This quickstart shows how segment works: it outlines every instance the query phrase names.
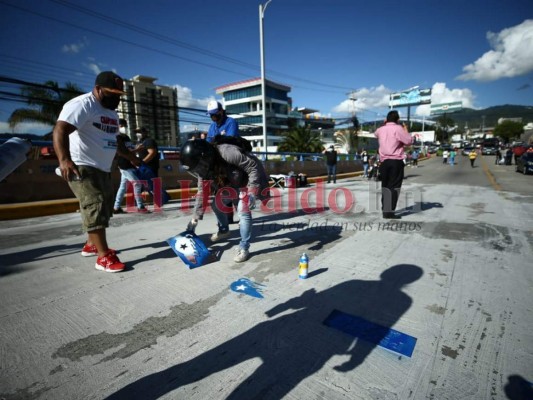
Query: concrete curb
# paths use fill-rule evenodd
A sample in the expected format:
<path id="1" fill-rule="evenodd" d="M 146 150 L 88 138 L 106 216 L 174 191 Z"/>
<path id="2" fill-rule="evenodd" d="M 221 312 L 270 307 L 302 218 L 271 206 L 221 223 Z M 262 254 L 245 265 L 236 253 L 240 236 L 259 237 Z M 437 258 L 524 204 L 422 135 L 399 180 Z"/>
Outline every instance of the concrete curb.
<path id="1" fill-rule="evenodd" d="M 0 221 L 39 217 L 53 215 L 69 213 L 75 212 L 79 210 L 79 204 L 76 198 L 69 198 L 67 199 L 29 202 L 27 203 L 17 203 L 0 205 Z M 172 200 L 180 200 L 185 192 L 189 195 L 195 195 L 197 190 L 194 187 L 188 190 L 176 189 L 167 190 Z M 363 172 L 358 170 L 357 172 L 337 174 L 339 180 L 361 176 Z M 308 177 L 308 183 L 312 184 L 327 180 L 327 176 Z M 422 161 L 428 158 L 422 158 L 418 161 Z"/>

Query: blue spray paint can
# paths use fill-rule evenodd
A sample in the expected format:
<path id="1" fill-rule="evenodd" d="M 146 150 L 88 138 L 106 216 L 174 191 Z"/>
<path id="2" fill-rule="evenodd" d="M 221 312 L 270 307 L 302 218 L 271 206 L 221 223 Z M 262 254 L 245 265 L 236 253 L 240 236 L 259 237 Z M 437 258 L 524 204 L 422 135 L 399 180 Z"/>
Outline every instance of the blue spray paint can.
<path id="1" fill-rule="evenodd" d="M 308 276 L 308 269 L 309 259 L 306 253 L 303 253 L 300 259 L 299 264 L 299 278 L 302 279 L 306 279 Z"/>

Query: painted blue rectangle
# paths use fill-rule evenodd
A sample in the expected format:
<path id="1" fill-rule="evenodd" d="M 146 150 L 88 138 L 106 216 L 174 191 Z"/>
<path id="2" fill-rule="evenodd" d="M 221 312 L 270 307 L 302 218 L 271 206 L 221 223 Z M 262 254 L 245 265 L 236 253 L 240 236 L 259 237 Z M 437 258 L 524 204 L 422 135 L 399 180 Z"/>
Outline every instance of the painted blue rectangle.
<path id="1" fill-rule="evenodd" d="M 415 347 L 417 339 L 414 337 L 392 329 L 371 322 L 360 317 L 341 312 L 337 310 L 333 310 L 331 314 L 324 320 L 323 324 L 341 331 L 355 337 L 375 344 L 387 349 L 406 356 L 411 357 Z"/>

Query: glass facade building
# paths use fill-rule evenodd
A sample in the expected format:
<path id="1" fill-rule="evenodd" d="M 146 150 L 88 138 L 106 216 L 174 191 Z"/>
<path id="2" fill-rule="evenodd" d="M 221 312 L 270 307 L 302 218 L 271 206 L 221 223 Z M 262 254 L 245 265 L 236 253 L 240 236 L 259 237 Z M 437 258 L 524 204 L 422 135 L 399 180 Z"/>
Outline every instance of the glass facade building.
<path id="1" fill-rule="evenodd" d="M 262 93 L 261 78 L 253 78 L 253 79 L 227 84 L 216 89 L 216 93 L 222 95 L 226 112 L 238 121 L 240 133 L 251 141 L 254 147 L 264 149 L 264 139 L 262 129 L 263 124 Z M 269 151 L 275 151 L 277 145 L 282 139 L 282 135 L 288 128 L 288 115 L 291 108 L 290 87 L 266 79 L 266 94 L 265 98 L 266 108 L 267 145 Z"/>

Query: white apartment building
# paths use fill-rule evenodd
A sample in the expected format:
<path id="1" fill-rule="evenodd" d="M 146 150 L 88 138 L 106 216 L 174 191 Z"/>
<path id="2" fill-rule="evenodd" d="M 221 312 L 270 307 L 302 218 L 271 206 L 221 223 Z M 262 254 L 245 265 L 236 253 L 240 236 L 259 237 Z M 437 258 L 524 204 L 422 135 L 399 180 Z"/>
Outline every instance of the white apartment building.
<path id="1" fill-rule="evenodd" d="M 119 117 L 127 120 L 128 124 L 128 132 L 135 141 L 134 129 L 144 127 L 149 131 L 150 136 L 156 140 L 159 146 L 175 146 L 179 145 L 179 133 L 178 96 L 176 88 L 154 84 L 157 78 L 146 76 L 138 75 L 129 80 L 124 80 L 124 89 L 127 94 L 123 97 L 118 109 Z"/>

